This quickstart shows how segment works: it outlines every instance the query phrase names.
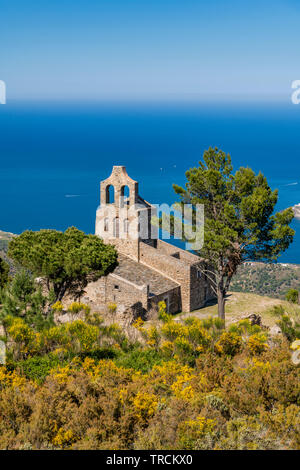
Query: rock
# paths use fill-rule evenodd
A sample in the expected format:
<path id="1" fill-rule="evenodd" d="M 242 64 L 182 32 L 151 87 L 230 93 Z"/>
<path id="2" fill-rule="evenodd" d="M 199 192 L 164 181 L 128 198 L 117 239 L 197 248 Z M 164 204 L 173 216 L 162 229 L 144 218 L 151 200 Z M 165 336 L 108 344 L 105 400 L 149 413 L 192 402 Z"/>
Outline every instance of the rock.
<path id="1" fill-rule="evenodd" d="M 260 315 L 255 314 L 251 314 L 244 318 L 251 320 L 250 321 L 252 326 L 253 325 L 257 325 L 262 326 L 262 319 Z"/>
<path id="2" fill-rule="evenodd" d="M 277 335 L 282 333 L 282 332 L 279 326 L 276 325 L 272 326 L 269 330 L 269 334 L 272 335 Z"/>

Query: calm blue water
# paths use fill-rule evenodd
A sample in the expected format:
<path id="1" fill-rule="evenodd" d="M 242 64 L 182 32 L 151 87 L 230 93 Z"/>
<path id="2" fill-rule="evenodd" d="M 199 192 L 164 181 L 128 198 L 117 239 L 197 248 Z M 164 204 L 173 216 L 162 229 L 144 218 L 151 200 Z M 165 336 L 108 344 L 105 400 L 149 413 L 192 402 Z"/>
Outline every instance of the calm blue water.
<path id="1" fill-rule="evenodd" d="M 300 202 L 300 106 L 291 105 L 255 104 L 140 105 L 76 104 L 9 104 L 0 106 L 0 229 L 17 233 L 27 229 L 53 228 L 63 230 L 72 225 L 92 234 L 94 230 L 95 211 L 99 203 L 99 182 L 110 175 L 112 165 L 125 165 L 130 176 L 140 182 L 140 193 L 145 199 L 155 203 L 174 202 L 172 183 L 185 184 L 184 171 L 197 163 L 204 150 L 210 146 L 217 146 L 230 153 L 235 169 L 242 165 L 251 167 L 256 171 L 261 170 L 267 177 L 272 187 L 279 189 L 278 210 Z M 283 262 L 300 263 L 300 221 L 294 221 L 293 226 L 297 232 L 293 245 L 279 260 Z"/>

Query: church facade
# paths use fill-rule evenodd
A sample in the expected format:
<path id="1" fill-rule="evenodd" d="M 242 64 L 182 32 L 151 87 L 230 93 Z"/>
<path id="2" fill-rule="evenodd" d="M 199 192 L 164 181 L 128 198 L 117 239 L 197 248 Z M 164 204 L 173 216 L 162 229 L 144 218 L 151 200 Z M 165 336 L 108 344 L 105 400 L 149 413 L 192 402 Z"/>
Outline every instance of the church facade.
<path id="1" fill-rule="evenodd" d="M 159 301 L 165 301 L 168 313 L 189 312 L 204 306 L 206 302 L 214 297 L 209 281 L 202 272 L 201 266 L 204 262 L 201 258 L 187 251 L 176 247 L 158 238 L 157 229 L 151 223 L 151 219 L 156 213 L 156 208 L 142 198 L 139 194 L 139 183 L 129 177 L 124 166 L 114 166 L 110 177 L 100 183 L 100 205 L 96 214 L 96 228 L 95 233 L 107 243 L 113 244 L 119 252 L 119 263 L 114 272 L 100 279 L 87 287 L 86 295 L 89 302 L 96 305 L 101 304 L 115 303 L 120 311 L 130 311 L 135 316 L 144 314 L 152 308 L 156 307 Z"/>

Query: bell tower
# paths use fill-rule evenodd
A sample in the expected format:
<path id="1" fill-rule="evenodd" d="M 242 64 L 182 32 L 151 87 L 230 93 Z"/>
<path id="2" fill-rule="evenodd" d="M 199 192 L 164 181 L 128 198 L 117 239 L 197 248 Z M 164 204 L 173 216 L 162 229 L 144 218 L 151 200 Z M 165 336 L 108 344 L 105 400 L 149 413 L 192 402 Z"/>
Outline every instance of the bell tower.
<path id="1" fill-rule="evenodd" d="M 96 227 L 95 234 L 102 238 L 104 242 L 114 244 L 118 251 L 138 261 L 139 261 L 139 244 L 141 240 L 147 241 L 149 244 L 151 237 L 151 216 L 156 213 L 155 208 L 141 198 L 138 193 L 138 183 L 128 176 L 125 166 L 113 166 L 111 175 L 100 183 L 100 205 L 96 213 Z"/>

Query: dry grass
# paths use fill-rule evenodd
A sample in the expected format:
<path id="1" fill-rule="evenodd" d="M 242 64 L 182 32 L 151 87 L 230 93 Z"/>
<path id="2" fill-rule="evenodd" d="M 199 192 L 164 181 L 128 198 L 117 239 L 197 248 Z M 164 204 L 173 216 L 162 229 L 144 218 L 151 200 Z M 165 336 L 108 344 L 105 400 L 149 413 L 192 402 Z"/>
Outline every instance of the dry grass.
<path id="1" fill-rule="evenodd" d="M 293 317 L 300 317 L 300 306 L 281 300 L 255 294 L 231 292 L 227 296 L 225 309 L 226 317 L 226 323 L 229 324 L 237 321 L 246 316 L 254 313 L 262 316 L 263 324 L 270 327 L 276 324 L 279 317 L 273 314 L 273 307 L 282 305 L 286 313 Z M 179 320 L 188 316 L 196 316 L 200 318 L 213 317 L 217 316 L 217 305 L 211 305 L 190 313 L 183 313 L 176 315 L 176 320 Z"/>

